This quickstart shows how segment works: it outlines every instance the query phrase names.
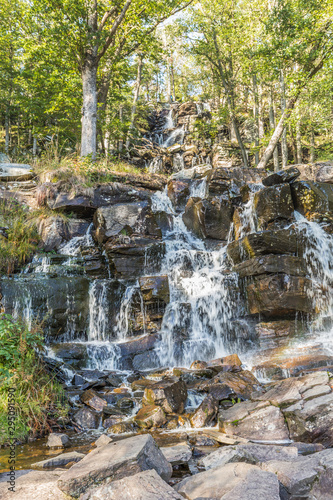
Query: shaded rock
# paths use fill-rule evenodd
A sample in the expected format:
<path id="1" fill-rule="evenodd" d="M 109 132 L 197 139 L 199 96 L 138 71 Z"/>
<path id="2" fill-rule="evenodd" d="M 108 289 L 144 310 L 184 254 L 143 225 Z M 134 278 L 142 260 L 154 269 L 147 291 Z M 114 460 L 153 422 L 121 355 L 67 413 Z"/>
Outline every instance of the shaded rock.
<path id="1" fill-rule="evenodd" d="M 192 452 L 190 446 L 186 443 L 180 443 L 173 446 L 164 447 L 160 448 L 167 461 L 173 465 L 187 464 L 192 457 Z"/>
<path id="2" fill-rule="evenodd" d="M 252 276 L 257 276 L 270 273 L 282 273 L 294 276 L 306 276 L 306 268 L 304 260 L 302 258 L 290 255 L 270 255 L 258 256 L 240 263 L 234 266 L 233 270 L 238 273 L 241 278 Z"/>
<path id="3" fill-rule="evenodd" d="M 85 408 L 81 408 L 78 412 L 76 412 L 73 418 L 75 422 L 81 426 L 82 428 L 93 429 L 97 429 L 99 426 L 100 417 L 98 415 L 88 408 L 83 407 Z"/>
<path id="4" fill-rule="evenodd" d="M 59 447 L 61 448 L 70 446 L 70 442 L 69 438 L 66 434 L 60 433 L 51 433 L 48 437 L 47 441 L 46 446 L 50 448 L 55 448 Z"/>
<path id="5" fill-rule="evenodd" d="M 194 167 L 184 170 L 172 174 L 171 179 L 199 179 L 204 178 L 209 176 L 212 171 L 212 166 L 209 164 L 205 164 L 201 165 L 198 165 Z"/>
<path id="6" fill-rule="evenodd" d="M 35 463 L 30 466 L 34 469 L 45 469 L 55 467 L 63 467 L 68 464 L 72 462 L 78 462 L 85 457 L 85 455 L 74 451 L 75 452 L 64 453 L 52 458 Z"/>
<path id="7" fill-rule="evenodd" d="M 300 498 L 317 498 L 323 500 L 328 500 L 332 497 L 333 479 L 333 450 L 325 450 L 309 456 L 301 456 L 291 461 L 273 461 L 263 464 L 263 469 L 270 472 L 274 473 L 286 489 L 289 496 L 290 500 L 297 500 Z"/>
<path id="8" fill-rule="evenodd" d="M 260 347 L 263 347 L 267 349 L 277 347 L 284 344 L 288 342 L 289 339 L 302 332 L 304 328 L 303 324 L 299 321 L 291 320 L 276 320 L 278 321 L 265 322 L 261 322 L 257 324 L 255 328 L 256 332 L 259 342 Z"/>
<path id="9" fill-rule="evenodd" d="M 258 229 L 261 230 L 267 229 L 268 224 L 276 220 L 282 220 L 286 223 L 290 222 L 293 217 L 294 207 L 289 184 L 281 184 L 279 185 L 265 188 L 254 194 L 254 206 L 256 214 Z"/>
<path id="10" fill-rule="evenodd" d="M 55 215 L 51 217 L 46 218 L 38 219 L 37 224 L 37 229 L 41 239 L 42 243 L 43 249 L 48 252 L 53 250 L 57 250 L 62 244 L 70 239 L 70 236 L 67 224 L 63 217 Z"/>
<path id="11" fill-rule="evenodd" d="M 197 108 L 195 103 L 190 101 L 184 103 L 179 107 L 178 114 L 178 118 L 179 118 L 190 115 L 197 115 Z"/>
<path id="12" fill-rule="evenodd" d="M 197 428 L 204 427 L 208 426 L 214 422 L 217 416 L 218 411 L 219 407 L 218 400 L 213 397 L 212 395 L 208 395 L 203 401 L 190 419 L 192 427 Z"/>
<path id="13" fill-rule="evenodd" d="M 244 462 L 252 464 L 258 464 L 274 460 L 292 460 L 299 455 L 297 447 L 288 447 L 273 445 L 247 444 L 243 444 L 241 445 L 222 447 L 215 451 L 204 457 L 201 461 L 206 470 L 230 463 L 235 462 Z"/>
<path id="14" fill-rule="evenodd" d="M 267 186 L 271 186 L 284 183 L 288 183 L 293 181 L 298 177 L 302 174 L 301 173 L 296 166 L 292 166 L 292 167 L 281 170 L 270 175 L 266 177 L 262 180 L 263 185 L 269 187 Z"/>
<path id="15" fill-rule="evenodd" d="M 168 304 L 170 300 L 170 296 L 168 276 L 152 276 L 150 277 L 143 277 L 139 279 L 140 288 L 144 302 L 148 305 L 154 302 L 161 302 L 161 304 Z"/>
<path id="16" fill-rule="evenodd" d="M 19 476 L 17 470 L 16 474 L 15 485 L 15 491 L 13 492 L 8 490 L 8 482 L 0 482 L 0 498 L 3 500 L 20 500 L 24 499 L 35 500 L 68 500 L 68 497 L 57 487 L 57 482 L 62 473 L 58 471 L 34 471 L 23 474 Z"/>
<path id="17" fill-rule="evenodd" d="M 181 209 L 185 207 L 187 200 L 190 195 L 190 180 L 183 180 L 171 179 L 168 183 L 168 189 L 167 193 L 174 207 Z"/>
<path id="18" fill-rule="evenodd" d="M 209 181 L 209 191 L 210 195 L 219 195 L 223 194 L 226 190 L 226 183 L 233 180 L 238 181 L 242 183 L 250 183 L 252 182 L 256 183 L 260 182 L 267 174 L 264 169 L 257 169 L 238 167 L 229 168 L 227 167 L 216 167 L 213 171 Z"/>
<path id="19" fill-rule="evenodd" d="M 250 314 L 262 314 L 272 317 L 276 316 L 293 315 L 297 312 L 311 313 L 315 313 L 315 305 L 312 298 L 312 282 L 309 278 L 290 276 L 286 274 L 279 274 L 277 275 L 264 275 L 255 279 L 254 283 L 250 284 L 246 288 L 248 304 Z"/>
<path id="20" fill-rule="evenodd" d="M 212 390 L 219 386 L 220 384 L 228 387 L 236 397 L 240 397 L 248 399 L 253 391 L 258 389 L 261 385 L 255 377 L 250 371 L 245 370 L 238 373 L 225 372 L 221 372 L 210 380 L 201 384 L 199 389 L 212 393 Z"/>
<path id="21" fill-rule="evenodd" d="M 183 500 L 183 497 L 180 495 L 159 476 L 155 470 L 148 470 L 110 483 L 87 491 L 82 497 L 82 500 L 161 500 Z"/>
<path id="22" fill-rule="evenodd" d="M 115 442 L 94 450 L 78 463 L 62 474 L 58 482 L 58 487 L 66 494 L 78 497 L 87 490 L 90 486 L 96 482 L 103 483 L 106 479 L 113 481 L 137 474 L 146 470 L 154 469 L 162 478 L 167 481 L 171 478 L 172 469 L 157 446 L 153 438 L 149 435 L 141 435 L 132 437 L 121 441 Z"/>
<path id="23" fill-rule="evenodd" d="M 148 351 L 153 349 L 160 338 L 160 334 L 153 334 L 149 335 L 146 335 L 139 338 L 134 338 L 131 340 L 118 344 L 119 350 L 120 348 L 121 356 L 124 358 Z"/>
<path id="24" fill-rule="evenodd" d="M 333 209 L 333 185 L 325 183 L 321 183 L 308 181 L 300 181 L 292 184 L 291 188 L 295 209 L 311 221 L 314 213 L 320 214 L 322 216 L 328 215 Z"/>
<path id="25" fill-rule="evenodd" d="M 105 406 L 107 406 L 107 401 L 99 396 L 94 390 L 90 389 L 86 391 L 80 396 L 81 401 L 90 407 L 98 412 L 102 411 Z"/>
<path id="26" fill-rule="evenodd" d="M 112 441 L 112 438 L 111 438 L 105 434 L 102 434 L 94 443 L 96 447 L 100 447 L 104 446 Z"/>
<path id="27" fill-rule="evenodd" d="M 163 410 L 160 406 L 147 405 L 141 408 L 134 418 L 134 420 L 139 427 L 143 428 L 160 427 L 166 423 L 166 419 L 165 414 Z"/>
<path id="28" fill-rule="evenodd" d="M 122 434 L 126 433 L 127 434 L 132 433 L 132 434 L 138 431 L 137 427 L 133 421 L 129 420 L 130 421 L 124 421 L 114 425 L 113 426 L 109 428 L 107 432 L 111 434 Z"/>
<path id="29" fill-rule="evenodd" d="M 103 420 L 103 427 L 106 429 L 108 429 L 120 423 L 122 423 L 125 417 L 121 415 L 117 414 L 114 414 L 109 416 Z"/>
<path id="30" fill-rule="evenodd" d="M 253 440 L 264 441 L 280 441 L 289 440 L 289 432 L 282 413 L 279 408 L 272 406 L 267 402 L 255 403 L 238 403 L 228 410 L 222 410 L 219 415 L 219 426 L 220 430 L 231 436 L 239 436 Z"/>
<path id="31" fill-rule="evenodd" d="M 227 239 L 232 219 L 233 212 L 233 208 L 228 200 L 220 200 L 217 198 L 200 200 L 202 199 L 193 197 L 189 199 L 188 203 L 186 204 L 185 211 L 183 215 L 183 220 L 187 228 L 199 237 L 202 238 L 210 238 L 223 240 Z"/>
<path id="32" fill-rule="evenodd" d="M 282 229 L 273 231 L 268 230 L 250 234 L 241 239 L 233 241 L 228 245 L 227 250 L 228 255 L 234 264 L 262 255 L 271 254 L 296 254 L 298 247 L 296 233 L 291 229 Z"/>
<path id="33" fill-rule="evenodd" d="M 247 478 L 250 472 L 256 472 L 257 473 L 251 482 L 252 486 L 255 490 L 257 496 L 245 497 L 230 496 L 226 497 L 233 500 L 249 498 L 256 500 L 264 484 L 269 485 L 270 489 L 268 490 L 269 496 L 261 497 L 264 500 L 270 499 L 279 500 L 279 484 L 274 474 L 265 475 L 258 467 L 243 463 L 234 463 L 223 466 L 217 467 L 185 479 L 176 485 L 175 489 L 188 500 L 203 499 L 221 499 L 227 494 L 233 491 L 236 487 L 241 485 Z M 264 481 L 258 481 L 258 475 L 264 479 Z M 274 494 L 274 489 L 278 493 Z M 272 484 L 275 485 L 272 489 Z M 264 489 L 265 493 L 268 492 Z"/>
<path id="34" fill-rule="evenodd" d="M 166 413 L 184 413 L 184 407 L 187 397 L 187 390 L 185 382 L 174 377 L 170 377 L 159 382 L 152 386 L 146 388 L 144 394 L 143 403 L 156 405 L 162 407 Z"/>
<path id="35" fill-rule="evenodd" d="M 0 182 L 16 181 L 20 181 L 29 180 L 33 178 L 33 172 L 30 165 L 24 164 L 9 163 L 3 162 L 5 163 L 0 163 Z"/>

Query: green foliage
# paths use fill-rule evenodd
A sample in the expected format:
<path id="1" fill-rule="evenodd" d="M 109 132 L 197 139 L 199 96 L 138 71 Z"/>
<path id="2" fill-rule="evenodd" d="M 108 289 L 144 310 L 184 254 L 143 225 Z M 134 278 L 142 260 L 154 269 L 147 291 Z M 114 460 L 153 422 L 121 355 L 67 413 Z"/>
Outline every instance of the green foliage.
<path id="1" fill-rule="evenodd" d="M 51 425 L 55 424 L 58 418 L 65 418 L 68 408 L 64 401 L 64 394 L 61 386 L 47 371 L 40 356 L 43 348 L 43 338 L 40 328 L 34 326 L 30 329 L 21 320 L 14 320 L 10 315 L 0 315 L 0 322 L 0 445 L 9 441 L 8 417 L 8 399 L 9 389 L 14 389 L 15 407 L 15 439 L 24 440 L 29 434 L 35 436 L 49 430 Z"/>

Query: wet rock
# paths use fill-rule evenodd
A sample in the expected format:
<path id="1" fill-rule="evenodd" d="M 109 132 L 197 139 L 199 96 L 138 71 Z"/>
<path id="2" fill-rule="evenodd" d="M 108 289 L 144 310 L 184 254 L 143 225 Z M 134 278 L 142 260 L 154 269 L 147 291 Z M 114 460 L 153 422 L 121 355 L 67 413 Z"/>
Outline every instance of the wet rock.
<path id="1" fill-rule="evenodd" d="M 131 383 L 131 388 L 134 392 L 140 390 L 144 391 L 146 387 L 152 386 L 155 385 L 156 382 L 154 380 L 148 379 L 139 379 L 141 380 L 136 380 Z"/>
<path id="2" fill-rule="evenodd" d="M 51 433 L 48 437 L 47 441 L 46 446 L 50 448 L 61 448 L 70 446 L 70 442 L 69 438 L 66 434 L 60 433 Z"/>
<path id="3" fill-rule="evenodd" d="M 265 441 L 280 441 L 289 440 L 289 435 L 287 426 L 282 413 L 279 408 L 271 405 L 267 401 L 258 403 L 248 402 L 237 403 L 228 410 L 222 410 L 219 415 L 219 429 L 230 436 L 238 436 L 252 440 Z"/>
<path id="4" fill-rule="evenodd" d="M 214 370 L 218 372 L 220 371 L 224 371 L 225 366 L 226 367 L 241 367 L 242 363 L 237 354 L 232 354 L 234 355 L 229 355 L 222 358 L 214 359 L 216 360 L 211 360 L 207 365 L 208 368 L 212 368 Z M 236 368 L 235 371 L 237 371 Z"/>
<path id="5" fill-rule="evenodd" d="M 206 470 L 230 463 L 237 462 L 245 462 L 251 464 L 259 464 L 264 462 L 268 462 L 272 460 L 292 460 L 299 455 L 297 447 L 288 447 L 273 445 L 247 444 L 241 444 L 243 445 L 229 446 L 220 448 L 217 450 L 204 457 L 201 462 L 204 466 Z"/>
<path id="6" fill-rule="evenodd" d="M 266 177 L 262 180 L 263 185 L 267 187 L 284 183 L 288 183 L 294 181 L 301 174 L 297 167 L 293 166 L 292 167 L 276 172 Z"/>
<path id="7" fill-rule="evenodd" d="M 105 406 L 107 406 L 107 401 L 99 396 L 94 390 L 90 389 L 86 391 L 80 396 L 81 401 L 92 408 L 98 412 L 102 411 Z"/>
<path id="8" fill-rule="evenodd" d="M 297 447 L 299 455 L 308 455 L 324 450 L 324 446 L 320 444 L 316 443 L 293 442 L 291 446 Z"/>
<path id="9" fill-rule="evenodd" d="M 187 200 L 190 195 L 190 180 L 177 180 L 173 179 L 168 182 L 168 189 L 167 193 L 174 207 L 181 209 L 185 207 Z"/>
<path id="10" fill-rule="evenodd" d="M 199 198 L 195 197 L 191 197 L 187 203 L 185 209 L 185 211 L 182 217 L 185 225 L 190 230 L 198 237 L 204 239 L 206 236 L 203 223 L 204 217 L 204 208 L 203 201 Z"/>
<path id="11" fill-rule="evenodd" d="M 218 400 L 213 397 L 212 395 L 208 395 L 203 401 L 195 412 L 193 416 L 190 418 L 191 426 L 195 428 L 205 427 L 211 425 L 216 419 L 219 407 Z"/>
<path id="12" fill-rule="evenodd" d="M 74 451 L 75 452 L 64 453 L 52 458 L 35 463 L 30 466 L 34 469 L 46 469 L 54 467 L 63 467 L 68 464 L 72 462 L 78 462 L 85 457 L 85 455 Z"/>
<path id="13" fill-rule="evenodd" d="M 227 239 L 232 219 L 233 209 L 229 201 L 225 200 L 220 200 L 217 198 L 201 200 L 200 198 L 190 198 L 186 205 L 184 214 L 183 215 L 183 220 L 188 229 L 192 231 L 196 235 L 201 238 L 210 238 L 223 240 Z"/>
<path id="14" fill-rule="evenodd" d="M 127 476 L 131 476 L 143 471 L 153 469 L 167 482 L 171 477 L 172 469 L 157 446 L 153 438 L 149 435 L 141 435 L 115 442 L 94 450 L 78 463 L 62 474 L 58 482 L 58 486 L 65 494 L 78 497 L 96 482 L 102 483 L 106 480 L 111 481 L 115 481 Z"/>
<path id="15" fill-rule="evenodd" d="M 242 184 L 254 182 L 255 183 L 260 182 L 266 175 L 266 171 L 263 169 L 255 169 L 239 167 L 216 167 L 212 173 L 209 182 L 209 195 L 221 195 L 227 190 L 228 186 L 228 182 L 233 180 L 238 181 Z M 215 161 L 216 164 L 216 158 Z"/>
<path id="16" fill-rule="evenodd" d="M 263 464 L 263 469 L 270 472 L 274 473 L 286 489 L 289 496 L 290 500 L 297 500 L 300 498 L 317 498 L 323 500 L 330 500 L 333 486 L 333 450 L 325 450 L 309 456 L 301 456 L 291 461 L 273 461 Z"/>
<path id="17" fill-rule="evenodd" d="M 304 328 L 303 324 L 299 321 L 293 320 L 276 320 L 278 321 L 265 322 L 261 322 L 257 324 L 255 328 L 259 342 L 260 347 L 265 347 L 263 348 L 268 349 L 280 346 L 286 344 L 288 340 L 294 337 L 298 334 L 302 333 Z"/>
<path id="18" fill-rule="evenodd" d="M 221 372 L 210 380 L 206 382 L 203 382 L 200 386 L 200 390 L 208 391 L 216 397 L 215 389 L 218 389 L 221 385 L 224 388 L 228 388 L 236 397 L 240 397 L 248 399 L 253 391 L 261 387 L 261 385 L 252 373 L 246 370 L 238 373 L 225 372 Z"/>
<path id="19" fill-rule="evenodd" d="M 159 366 L 160 359 L 158 355 L 155 351 L 151 350 L 153 351 L 147 351 L 140 354 L 135 355 L 132 362 L 133 369 L 141 371 L 155 368 Z"/>
<path id="20" fill-rule="evenodd" d="M 130 420 L 128 421 L 124 421 L 114 425 L 108 429 L 108 433 L 117 435 L 120 434 L 132 434 L 137 432 L 138 428 L 135 424 L 135 423 Z"/>
<path id="21" fill-rule="evenodd" d="M 186 443 L 179 443 L 173 446 L 163 447 L 162 446 L 161 451 L 169 463 L 174 466 L 175 465 L 187 464 L 192 457 L 192 452 L 190 446 Z"/>
<path id="22" fill-rule="evenodd" d="M 186 116 L 193 115 L 197 115 L 197 108 L 195 103 L 190 101 L 182 104 L 181 105 L 179 108 L 178 113 L 178 119 L 183 117 Z"/>
<path id="23" fill-rule="evenodd" d="M 156 405 L 162 407 L 166 413 L 184 413 L 184 407 L 187 397 L 187 390 L 184 381 L 180 380 L 175 377 L 171 377 L 158 382 L 152 386 L 146 388 L 144 394 L 143 403 Z"/>
<path id="24" fill-rule="evenodd" d="M 282 273 L 294 276 L 306 276 L 306 268 L 304 260 L 302 258 L 289 255 L 279 255 L 269 254 L 271 255 L 258 256 L 240 263 L 234 266 L 233 270 L 238 273 L 241 278 L 252 276 L 256 276 L 273 273 Z"/>
<path id="25" fill-rule="evenodd" d="M 148 470 L 110 483 L 99 487 L 90 489 L 83 495 L 81 500 L 160 500 L 183 500 L 183 497 L 180 495 L 159 476 L 155 470 Z"/>
<path id="26" fill-rule="evenodd" d="M 165 276 L 157 276 L 143 277 L 139 279 L 139 283 L 142 296 L 145 303 L 148 307 L 154 303 L 168 304 L 170 300 L 170 296 L 168 276 L 164 275 Z"/>
<path id="27" fill-rule="evenodd" d="M 209 164 L 204 164 L 202 165 L 198 165 L 194 167 L 190 168 L 188 168 L 179 172 L 172 174 L 171 179 L 178 179 L 182 180 L 187 179 L 201 179 L 207 177 L 211 174 L 212 170 L 212 166 Z"/>
<path id="28" fill-rule="evenodd" d="M 166 423 L 165 413 L 161 407 L 152 405 L 147 405 L 142 408 L 138 412 L 134 419 L 137 425 L 142 428 L 160 427 Z"/>
<path id="29" fill-rule="evenodd" d="M 264 275 L 255 279 L 254 283 L 250 284 L 246 288 L 248 304 L 250 314 L 261 314 L 272 317 L 280 317 L 286 315 L 294 315 L 298 312 L 309 313 L 315 313 L 315 305 L 312 299 L 312 283 L 310 279 L 303 277 L 288 276 L 287 274 L 280 274 L 278 275 Z"/>
<path id="30" fill-rule="evenodd" d="M 268 230 L 250 234 L 243 238 L 230 243 L 227 248 L 227 253 L 234 264 L 238 264 L 243 261 L 254 258 L 254 257 L 269 254 L 296 254 L 298 248 L 296 234 L 292 229 L 282 229 L 273 231 Z"/>
<path id="31" fill-rule="evenodd" d="M 112 441 L 112 438 L 111 438 L 105 434 L 102 434 L 94 443 L 97 448 L 104 446 L 108 444 Z"/>
<path id="32" fill-rule="evenodd" d="M 8 482 L 0 482 L 0 496 L 1 500 L 20 500 L 28 498 L 30 500 L 67 500 L 66 497 L 56 484 L 61 475 L 61 471 L 24 471 L 23 475 L 19 475 L 20 471 L 16 471 L 15 487 L 15 491 L 8 491 Z"/>
<path id="33" fill-rule="evenodd" d="M 208 363 L 204 361 L 197 360 L 191 363 L 190 369 L 195 370 L 200 370 L 205 369 L 208 365 Z"/>
<path id="34" fill-rule="evenodd" d="M 314 370 L 324 370 L 322 371 L 332 370 L 333 364 L 333 357 L 328 355 L 315 352 L 304 354 L 301 352 L 298 356 L 296 352 L 291 358 L 289 354 L 287 358 L 278 356 L 272 358 L 268 361 L 256 365 L 255 370 L 263 376 L 267 378 L 271 378 L 274 380 L 284 379 L 287 373 L 290 377 L 295 377 Z"/>
<path id="35" fill-rule="evenodd" d="M 55 215 L 55 216 L 39 219 L 37 222 L 37 229 L 41 239 L 42 243 L 42 247 L 46 252 L 57 250 L 61 245 L 69 240 L 70 236 L 67 224 L 63 217 Z"/>
<path id="36" fill-rule="evenodd" d="M 76 412 L 73 418 L 75 422 L 85 429 L 97 429 L 99 426 L 100 417 L 98 415 L 88 408 L 83 407 L 85 408 L 81 408 L 78 412 Z"/>
<path id="37" fill-rule="evenodd" d="M 214 468 L 185 479 L 176 485 L 176 490 L 189 500 L 201 499 L 216 499 L 241 500 L 246 498 L 246 500 L 268 500 L 280 500 L 278 479 L 272 474 L 266 474 L 257 467 L 249 464 L 241 463 L 234 463 Z M 241 495 L 235 494 L 236 488 L 243 486 L 243 481 L 246 488 L 244 497 L 244 490 Z M 261 491 L 265 496 L 259 496 Z"/>
<path id="38" fill-rule="evenodd" d="M 122 377 L 114 373 L 110 373 L 105 380 L 107 385 L 111 386 L 112 387 L 119 387 L 122 383 Z"/>
<path id="39" fill-rule="evenodd" d="M 74 385 L 77 386 L 81 386 L 85 384 L 87 381 L 81 375 L 77 374 L 75 374 L 71 382 L 73 386 Z"/>
<path id="40" fill-rule="evenodd" d="M 153 334 L 149 335 L 146 335 L 139 338 L 135 338 L 126 342 L 118 344 L 121 354 L 122 358 L 130 357 L 153 349 L 160 338 L 160 334 Z"/>
<path id="41" fill-rule="evenodd" d="M 333 208 L 333 185 L 325 183 L 321 183 L 308 181 L 300 181 L 292 184 L 291 189 L 295 207 L 296 210 L 310 220 L 313 216 L 314 212 L 322 216 L 329 215 Z"/>
<path id="42" fill-rule="evenodd" d="M 103 422 L 103 427 L 106 429 L 108 429 L 120 423 L 124 420 L 125 417 L 118 414 L 111 414 L 111 415 L 104 419 Z"/>
<path id="43" fill-rule="evenodd" d="M 289 184 L 281 184 L 279 185 L 265 188 L 261 190 L 254 195 L 254 206 L 256 214 L 258 229 L 263 230 L 267 229 L 268 224 L 276 220 L 282 220 L 287 224 L 293 217 L 294 207 Z"/>

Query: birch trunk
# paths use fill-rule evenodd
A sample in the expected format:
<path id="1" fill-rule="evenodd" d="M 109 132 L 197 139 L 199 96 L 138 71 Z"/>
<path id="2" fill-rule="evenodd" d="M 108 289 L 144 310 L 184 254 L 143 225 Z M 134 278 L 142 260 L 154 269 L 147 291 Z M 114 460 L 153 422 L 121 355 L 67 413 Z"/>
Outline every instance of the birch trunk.
<path id="1" fill-rule="evenodd" d="M 271 88 L 270 95 L 270 105 L 269 114 L 270 128 L 271 130 L 275 130 L 275 118 L 274 105 L 273 92 Z M 277 146 L 274 148 L 273 155 L 274 171 L 277 172 L 280 170 L 279 161 L 278 148 Z"/>
<path id="2" fill-rule="evenodd" d="M 82 117 L 81 148 L 81 156 L 86 156 L 91 155 L 92 159 L 95 159 L 96 155 L 97 122 L 97 66 L 88 62 L 82 69 L 83 98 Z"/>
<path id="3" fill-rule="evenodd" d="M 133 101 L 131 112 L 131 119 L 129 128 L 126 141 L 126 149 L 128 150 L 130 144 L 133 128 L 134 130 L 134 122 L 136 111 L 138 98 L 139 98 L 141 84 L 141 80 L 143 63 L 143 57 L 141 54 L 139 57 L 138 65 L 137 76 Z"/>
<path id="4" fill-rule="evenodd" d="M 282 132 L 281 146 L 282 148 L 282 168 L 286 167 L 288 163 L 288 154 L 287 135 L 287 131 L 285 126 Z M 280 74 L 281 92 L 281 109 L 282 115 L 284 115 L 286 108 L 285 86 L 283 71 L 282 70 Z"/>
<path id="5" fill-rule="evenodd" d="M 253 112 L 255 124 L 255 165 L 257 166 L 259 162 L 259 143 L 260 145 L 259 138 L 259 98 L 258 93 L 257 78 L 255 74 L 253 76 L 253 83 L 254 105 Z"/>
<path id="6" fill-rule="evenodd" d="M 314 128 L 312 124 L 311 129 L 311 140 L 310 145 L 311 143 L 310 150 L 310 162 L 313 163 L 315 162 L 315 137 Z"/>
<path id="7" fill-rule="evenodd" d="M 10 137 L 10 132 L 9 113 L 9 108 L 7 105 L 6 109 L 5 118 L 5 152 L 7 155 L 9 151 Z"/>
<path id="8" fill-rule="evenodd" d="M 297 164 L 301 164 L 302 162 L 302 152 L 301 133 L 301 124 L 299 116 L 297 117 L 296 128 L 296 142 L 297 160 Z"/>

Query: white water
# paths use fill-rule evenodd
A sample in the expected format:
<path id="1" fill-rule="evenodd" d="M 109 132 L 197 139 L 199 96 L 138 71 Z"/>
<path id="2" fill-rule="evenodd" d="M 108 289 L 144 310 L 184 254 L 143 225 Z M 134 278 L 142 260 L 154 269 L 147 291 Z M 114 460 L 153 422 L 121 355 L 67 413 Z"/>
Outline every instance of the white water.
<path id="1" fill-rule="evenodd" d="M 182 154 L 178 153 L 176 153 L 173 157 L 173 172 L 177 172 L 181 171 L 185 168 L 184 163 L 184 159 Z"/>
<path id="2" fill-rule="evenodd" d="M 88 340 L 93 341 L 97 340 L 100 341 L 105 341 L 107 336 L 108 317 L 107 314 L 108 309 L 107 284 L 107 280 L 96 280 L 90 285 L 89 294 L 89 317 Z"/>
<path id="3" fill-rule="evenodd" d="M 185 133 L 185 127 L 183 126 L 175 129 L 164 142 L 162 146 L 166 148 L 175 144 L 183 144 Z"/>
<path id="4" fill-rule="evenodd" d="M 90 225 L 85 235 L 80 237 L 73 237 L 70 241 L 63 245 L 58 249 L 58 253 L 63 255 L 76 256 L 80 254 L 82 248 L 92 247 L 96 245 L 95 244 L 91 235 L 91 232 L 93 228 L 93 224 Z"/>
<path id="5" fill-rule="evenodd" d="M 149 172 L 152 173 L 161 173 L 163 169 L 163 162 L 161 157 L 155 157 L 150 163 L 148 169 Z"/>
<path id="6" fill-rule="evenodd" d="M 170 109 L 166 118 L 166 120 L 165 124 L 163 128 L 165 130 L 174 128 L 175 124 L 174 125 L 174 121 L 172 117 L 172 109 Z"/>

